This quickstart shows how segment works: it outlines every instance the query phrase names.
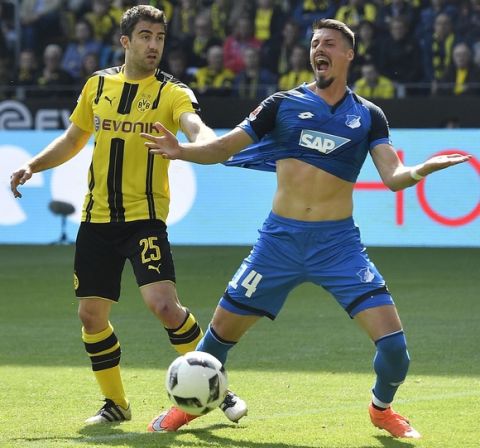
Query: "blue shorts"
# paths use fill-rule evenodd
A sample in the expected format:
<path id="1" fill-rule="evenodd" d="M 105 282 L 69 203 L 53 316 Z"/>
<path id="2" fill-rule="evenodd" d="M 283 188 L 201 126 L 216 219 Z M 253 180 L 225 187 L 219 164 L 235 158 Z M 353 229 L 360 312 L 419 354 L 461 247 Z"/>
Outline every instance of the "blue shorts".
<path id="1" fill-rule="evenodd" d="M 307 282 L 312 282 L 330 292 L 351 318 L 364 309 L 394 304 L 383 278 L 369 258 L 365 248 L 361 242 L 359 230 L 352 218 L 335 221 L 305 222 L 277 216 L 272 211 L 259 231 L 260 235 L 251 252 L 244 260 L 230 282 L 219 304 L 224 309 L 238 314 L 267 316 L 271 319 L 275 318 L 281 309 L 290 291 L 298 285 Z"/>

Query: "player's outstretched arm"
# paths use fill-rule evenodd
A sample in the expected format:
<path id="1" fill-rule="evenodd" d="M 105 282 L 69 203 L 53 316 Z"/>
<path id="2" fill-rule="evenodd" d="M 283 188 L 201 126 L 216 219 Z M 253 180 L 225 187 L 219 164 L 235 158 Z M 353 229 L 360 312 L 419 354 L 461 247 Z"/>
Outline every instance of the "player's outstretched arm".
<path id="1" fill-rule="evenodd" d="M 190 142 L 206 141 L 211 140 L 216 138 L 216 135 L 214 131 L 204 123 L 198 114 L 189 112 L 184 112 L 180 117 L 180 125 L 181 129 L 186 136 Z"/>
<path id="2" fill-rule="evenodd" d="M 174 134 L 172 133 L 160 123 L 156 122 L 154 126 L 161 135 L 157 136 L 141 132 L 140 136 L 146 139 L 145 145 L 148 149 L 150 153 L 159 155 L 166 159 L 172 160 L 177 159 L 193 162 L 200 164 L 210 164 L 221 163 L 253 142 L 252 138 L 244 131 L 239 128 L 235 128 L 223 136 L 191 143 L 179 143 Z"/>
<path id="3" fill-rule="evenodd" d="M 375 147 L 372 153 L 372 158 L 384 184 L 393 191 L 398 191 L 416 184 L 419 181 L 428 175 L 440 170 L 468 161 L 473 156 L 460 154 L 452 154 L 435 156 L 416 166 L 404 166 L 396 152 L 391 145 L 382 144 Z"/>
<path id="4" fill-rule="evenodd" d="M 18 187 L 28 181 L 34 173 L 46 170 L 62 164 L 74 157 L 85 145 L 90 137 L 90 133 L 85 131 L 72 123 L 66 131 L 60 136 L 54 140 L 38 154 L 21 167 L 12 173 L 10 180 L 11 190 L 15 198 L 21 198 L 22 194 L 18 191 Z"/>

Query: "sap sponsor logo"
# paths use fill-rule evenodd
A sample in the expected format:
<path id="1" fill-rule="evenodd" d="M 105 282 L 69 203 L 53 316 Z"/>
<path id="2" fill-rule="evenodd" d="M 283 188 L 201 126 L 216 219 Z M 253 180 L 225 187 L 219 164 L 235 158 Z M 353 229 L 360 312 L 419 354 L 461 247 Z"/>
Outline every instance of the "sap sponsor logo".
<path id="1" fill-rule="evenodd" d="M 299 145 L 307 148 L 316 150 L 322 153 L 327 154 L 337 149 L 346 143 L 347 143 L 351 140 L 333 135 L 319 132 L 311 130 L 307 130 L 303 129 L 301 133 L 299 143 Z"/>
<path id="2" fill-rule="evenodd" d="M 39 109 L 35 112 L 29 109 L 26 105 L 19 101 L 13 100 L 0 101 L 0 130 L 14 130 L 37 129 L 41 130 L 64 129 L 68 127 L 70 123 L 69 118 L 72 111 L 65 109 L 49 109 L 45 108 Z"/>
<path id="3" fill-rule="evenodd" d="M 347 115 L 347 118 L 345 124 L 352 129 L 355 129 L 361 126 L 361 122 L 360 121 L 361 117 L 360 116 L 352 115 Z"/>

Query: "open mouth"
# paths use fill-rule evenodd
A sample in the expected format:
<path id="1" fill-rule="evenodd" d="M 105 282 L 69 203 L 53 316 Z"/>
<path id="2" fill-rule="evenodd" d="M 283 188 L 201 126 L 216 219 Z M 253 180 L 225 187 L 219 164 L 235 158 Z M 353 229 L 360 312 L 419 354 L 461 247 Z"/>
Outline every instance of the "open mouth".
<path id="1" fill-rule="evenodd" d="M 323 57 L 320 57 L 315 59 L 315 67 L 318 72 L 324 72 L 328 70 L 330 66 L 330 63 L 328 59 Z"/>

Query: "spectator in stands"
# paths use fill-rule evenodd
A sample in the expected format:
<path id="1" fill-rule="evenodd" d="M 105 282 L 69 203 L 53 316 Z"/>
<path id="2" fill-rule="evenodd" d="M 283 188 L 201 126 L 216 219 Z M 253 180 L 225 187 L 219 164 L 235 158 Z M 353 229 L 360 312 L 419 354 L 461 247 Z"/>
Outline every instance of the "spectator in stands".
<path id="1" fill-rule="evenodd" d="M 36 83 L 39 88 L 37 92 L 39 96 L 51 98 L 54 97 L 60 97 L 72 94 L 72 89 L 69 87 L 73 85 L 74 81 L 70 74 L 61 68 L 62 54 L 62 50 L 60 46 L 56 44 L 49 44 L 45 49 L 43 55 L 43 65 Z"/>
<path id="2" fill-rule="evenodd" d="M 352 84 L 361 77 L 361 69 L 364 64 L 372 63 L 376 66 L 379 62 L 382 41 L 378 38 L 377 31 L 377 27 L 371 22 L 364 20 L 359 24 L 356 39 L 355 57 L 350 66 L 349 84 Z"/>
<path id="3" fill-rule="evenodd" d="M 215 46 L 223 46 L 223 41 L 213 35 L 212 24 L 207 10 L 195 18 L 194 27 L 194 34 L 191 39 L 187 39 L 183 46 L 187 56 L 188 66 L 191 67 L 204 67 L 207 63 L 207 52 L 210 47 Z"/>
<path id="4" fill-rule="evenodd" d="M 172 1 L 168 0 L 134 0 L 127 5 L 124 1 L 123 8 L 124 12 L 125 10 L 132 6 L 139 5 L 151 5 L 164 12 L 166 18 L 168 23 L 170 23 L 173 17 L 174 10 L 174 6 L 177 2 L 176 0 Z"/>
<path id="5" fill-rule="evenodd" d="M 7 83 L 9 80 L 9 71 L 8 64 L 6 64 L 4 60 L 0 60 L 0 101 L 7 98 L 11 96 L 12 94 L 11 90 L 7 87 Z"/>
<path id="6" fill-rule="evenodd" d="M 116 28 L 111 37 L 111 41 L 109 45 L 103 45 L 100 54 L 100 58 L 99 63 L 101 68 L 123 65 L 124 59 L 124 49 L 121 44 L 120 39 L 121 35 L 120 28 Z"/>
<path id="7" fill-rule="evenodd" d="M 82 78 L 81 70 L 83 58 L 88 54 L 95 54 L 99 55 L 101 48 L 101 44 L 94 39 L 92 26 L 87 20 L 79 20 L 75 26 L 75 41 L 68 44 L 64 53 L 62 63 L 62 68 L 68 72 L 77 81 Z"/>
<path id="8" fill-rule="evenodd" d="M 256 7 L 253 14 L 254 20 L 254 37 L 262 43 L 272 38 L 277 38 L 281 31 L 285 17 L 280 7 L 275 4 L 274 0 L 256 0 Z"/>
<path id="9" fill-rule="evenodd" d="M 169 25 L 169 39 L 172 41 L 170 45 L 175 47 L 186 42 L 189 38 L 193 37 L 195 24 L 195 20 L 199 12 L 198 4 L 197 0 L 180 0 L 178 5 L 174 9 L 173 17 Z"/>
<path id="10" fill-rule="evenodd" d="M 290 57 L 290 63 L 291 69 L 279 78 L 278 88 L 281 90 L 290 90 L 305 82 L 311 82 L 313 75 L 311 70 L 309 67 L 309 56 L 308 49 L 302 45 L 295 45 Z"/>
<path id="11" fill-rule="evenodd" d="M 235 75 L 232 71 L 224 66 L 224 58 L 222 46 L 214 46 L 209 49 L 207 53 L 207 66 L 201 68 L 196 71 L 194 81 L 191 83 L 191 87 L 197 91 L 200 95 L 221 96 L 227 96 L 231 95 L 233 82 Z"/>
<path id="12" fill-rule="evenodd" d="M 348 25 L 352 30 L 356 31 L 359 25 L 363 21 L 368 21 L 374 23 L 377 18 L 377 8 L 374 3 L 367 0 L 348 0 L 348 3 L 339 8 L 335 16 L 336 19 Z"/>
<path id="13" fill-rule="evenodd" d="M 15 95 L 17 99 L 22 100 L 31 96 L 31 89 L 27 88 L 36 85 L 39 76 L 38 63 L 34 50 L 26 49 L 20 52 L 18 66 L 10 80 L 10 85 L 17 88 L 15 88 Z"/>
<path id="14" fill-rule="evenodd" d="M 385 77 L 380 75 L 375 65 L 370 63 L 364 65 L 362 68 L 362 77 L 354 83 L 354 92 L 363 97 L 369 99 L 392 99 L 395 95 L 395 87 L 392 81 Z"/>
<path id="15" fill-rule="evenodd" d="M 5 35 L 3 31 L 3 27 L 0 27 L 0 61 L 4 61 L 9 58 L 10 54 L 7 43 L 7 40 Z M 2 24 L 0 21 L 0 25 Z M 1 9 L 1 4 L 0 7 Z"/>
<path id="16" fill-rule="evenodd" d="M 312 23 L 316 20 L 324 18 L 333 18 L 335 15 L 338 1 L 334 0 L 297 0 L 293 2 L 292 13 L 291 15 L 293 19 L 298 25 L 302 41 L 306 40 L 310 41 L 311 27 Z"/>
<path id="17" fill-rule="evenodd" d="M 456 7 L 446 0 L 430 0 L 430 5 L 420 11 L 420 15 L 416 33 L 418 38 L 421 39 L 425 36 L 431 35 L 434 31 L 435 22 L 437 17 L 441 14 L 446 14 L 453 21 L 456 19 L 457 13 Z"/>
<path id="18" fill-rule="evenodd" d="M 452 29 L 451 19 L 449 15 L 443 13 L 436 16 L 433 34 L 426 37 L 423 51 L 424 57 L 424 73 L 427 80 L 432 82 L 441 80 L 452 63 L 452 54 L 456 39 Z"/>
<path id="19" fill-rule="evenodd" d="M 12 4 L 0 3 L 0 58 L 6 66 L 11 66 L 11 60 L 15 57 L 14 52 L 15 45 L 19 37 L 15 28 L 14 20 L 15 10 L 15 6 Z"/>
<path id="20" fill-rule="evenodd" d="M 285 74 L 290 68 L 290 57 L 294 47 L 301 44 L 300 29 L 297 23 L 293 20 L 287 20 L 283 26 L 281 38 L 274 38 L 264 43 L 261 50 L 262 52 L 262 65 L 273 73 L 280 75 Z"/>
<path id="21" fill-rule="evenodd" d="M 44 48 L 47 43 L 54 42 L 58 43 L 62 36 L 60 21 L 60 14 L 61 0 L 21 0 L 19 13 L 22 30 L 21 36 L 23 49 L 31 49 L 38 53 Z"/>
<path id="22" fill-rule="evenodd" d="M 169 52 L 167 56 L 167 72 L 172 75 L 178 80 L 190 86 L 194 81 L 194 74 L 189 73 L 187 59 L 186 55 L 182 49 L 177 49 Z"/>
<path id="23" fill-rule="evenodd" d="M 118 8 L 112 7 L 110 0 L 93 0 L 92 10 L 84 15 L 84 17 L 92 26 L 94 36 L 97 41 L 103 43 L 109 43 L 112 35 L 119 26 L 122 11 Z"/>
<path id="24" fill-rule="evenodd" d="M 233 86 L 235 94 L 240 98 L 257 99 L 262 99 L 275 92 L 277 79 L 271 72 L 266 69 L 261 68 L 260 61 L 260 50 L 255 48 L 247 48 L 244 55 L 245 63 L 245 69 L 236 75 Z"/>
<path id="25" fill-rule="evenodd" d="M 231 10 L 230 8 L 228 21 L 227 38 L 228 36 L 228 32 L 234 30 L 238 21 L 243 17 L 249 17 L 252 21 L 254 6 L 253 0 L 232 0 L 230 4 Z"/>
<path id="26" fill-rule="evenodd" d="M 480 41 L 476 42 L 475 42 L 472 47 L 472 53 L 473 51 L 472 59 L 474 63 L 477 68 L 480 68 Z"/>
<path id="27" fill-rule="evenodd" d="M 439 94 L 453 95 L 457 96 L 476 95 L 480 94 L 480 69 L 474 65 L 472 58 L 472 51 L 466 43 L 458 43 L 453 50 L 453 63 L 446 72 L 443 78 L 438 82 L 437 86 Z"/>
<path id="28" fill-rule="evenodd" d="M 259 49 L 262 43 L 253 36 L 253 24 L 251 20 L 248 16 L 244 16 L 239 19 L 234 28 L 232 34 L 227 37 L 223 45 L 224 55 L 224 66 L 235 73 L 238 73 L 245 68 L 244 55 L 245 48 L 255 48 Z"/>
<path id="29" fill-rule="evenodd" d="M 223 41 L 226 38 L 228 29 L 229 17 L 231 9 L 231 0 L 214 0 L 209 9 L 209 15 L 211 19 L 212 25 L 213 35 Z"/>
<path id="30" fill-rule="evenodd" d="M 420 83 L 423 79 L 423 70 L 421 49 L 415 38 L 409 31 L 409 26 L 407 20 L 400 16 L 391 19 L 389 27 L 389 34 L 382 42 L 381 55 L 378 59 L 378 67 L 381 73 L 398 84 L 410 84 L 406 89 L 407 94 L 417 93 L 419 94 L 423 92 L 411 85 L 413 83 Z"/>
<path id="31" fill-rule="evenodd" d="M 378 26 L 383 30 L 388 30 L 393 19 L 400 18 L 406 22 L 409 29 L 414 30 L 418 21 L 419 7 L 415 5 L 415 1 L 407 0 L 392 0 L 389 2 L 380 2 L 381 4 L 378 14 L 377 21 Z"/>
<path id="32" fill-rule="evenodd" d="M 469 45 L 473 45 L 475 42 L 480 40 L 480 0 L 462 0 L 458 6 L 458 13 L 454 28 L 455 33 L 459 41 L 467 42 Z"/>
<path id="33" fill-rule="evenodd" d="M 90 10 L 91 6 L 91 0 L 68 0 L 64 1 L 64 6 L 68 12 L 72 13 L 75 18 L 79 18 L 83 16 L 84 14 Z"/>
<path id="34" fill-rule="evenodd" d="M 100 69 L 98 52 L 91 52 L 93 53 L 88 53 L 84 55 L 81 62 L 80 71 L 80 77 L 76 81 L 77 86 L 79 86 L 81 92 L 81 88 L 90 77 L 94 73 Z"/>

